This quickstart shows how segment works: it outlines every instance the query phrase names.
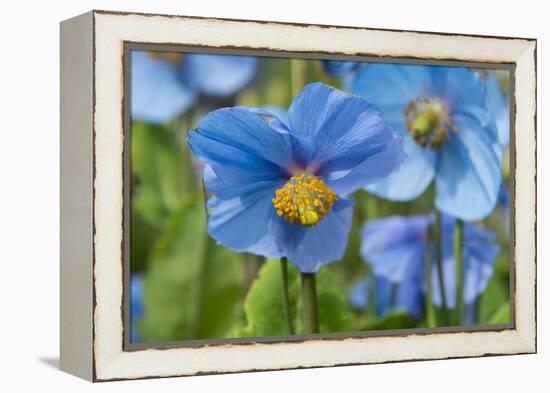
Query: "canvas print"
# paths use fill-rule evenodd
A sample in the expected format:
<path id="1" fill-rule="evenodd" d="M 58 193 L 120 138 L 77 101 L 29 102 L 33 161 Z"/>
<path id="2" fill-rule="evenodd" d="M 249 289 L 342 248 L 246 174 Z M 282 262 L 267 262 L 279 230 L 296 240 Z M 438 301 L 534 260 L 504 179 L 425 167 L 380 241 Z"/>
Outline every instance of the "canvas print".
<path id="1" fill-rule="evenodd" d="M 495 326 L 510 323 L 510 70 L 460 65 L 435 65 L 277 57 L 132 49 L 129 56 L 130 166 L 129 234 L 130 238 L 127 339 L 132 344 L 153 344 L 200 340 L 238 339 L 427 328 Z"/>

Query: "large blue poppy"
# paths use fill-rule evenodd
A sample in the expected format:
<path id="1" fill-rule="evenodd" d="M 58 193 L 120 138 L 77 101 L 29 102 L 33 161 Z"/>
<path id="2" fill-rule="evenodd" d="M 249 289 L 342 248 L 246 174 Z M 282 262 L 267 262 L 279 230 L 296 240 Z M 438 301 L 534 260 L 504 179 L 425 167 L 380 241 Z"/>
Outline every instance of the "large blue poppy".
<path id="1" fill-rule="evenodd" d="M 131 51 L 131 113 L 133 119 L 156 123 L 162 123 L 170 120 L 183 113 L 193 105 L 199 93 L 214 96 L 225 97 L 235 94 L 247 84 L 254 76 L 257 66 L 257 58 L 244 56 L 201 54 L 188 54 L 136 51 Z"/>
<path id="2" fill-rule="evenodd" d="M 316 272 L 321 265 L 341 259 L 346 247 L 351 221 L 353 202 L 344 197 L 368 183 L 387 175 L 396 169 L 405 158 L 400 138 L 380 116 L 373 106 L 362 98 L 341 92 L 321 83 L 307 85 L 289 107 L 287 124 L 266 110 L 241 107 L 219 109 L 207 115 L 189 135 L 189 146 L 196 157 L 205 162 L 204 182 L 206 189 L 211 195 L 207 204 L 209 213 L 208 231 L 218 242 L 238 252 L 248 252 L 269 257 L 287 257 L 303 272 Z"/>
<path id="3" fill-rule="evenodd" d="M 381 64 L 370 64 L 357 72 L 351 86 L 351 90 L 374 104 L 380 110 L 382 115 L 403 138 L 404 148 L 409 157 L 397 172 L 379 182 L 366 186 L 367 190 L 381 197 L 397 201 L 406 201 L 419 197 L 435 179 L 436 192 L 435 205 L 440 211 L 465 220 L 478 220 L 488 215 L 495 206 L 501 179 L 500 162 L 501 148 L 494 116 L 489 108 L 486 92 L 478 74 L 467 68 L 415 65 Z"/>
<path id="4" fill-rule="evenodd" d="M 362 231 L 362 239 L 361 254 L 363 259 L 370 264 L 378 278 L 376 284 L 381 279 L 394 287 L 397 292 L 396 303 L 388 306 L 383 285 L 381 299 L 384 311 L 390 308 L 405 308 L 412 314 L 418 316 L 422 307 L 422 297 L 426 290 L 425 257 L 433 258 L 434 246 L 428 235 L 428 230 L 434 219 L 433 215 L 425 216 L 393 216 L 372 221 L 365 225 Z M 495 260 L 500 248 L 494 243 L 495 235 L 491 232 L 480 228 L 471 223 L 465 223 L 463 248 L 464 280 L 463 298 L 465 305 L 465 320 L 472 320 L 466 314 L 466 310 L 471 310 L 477 297 L 485 290 L 487 284 L 493 273 Z M 442 247 L 443 279 L 446 293 L 447 305 L 451 308 L 455 308 L 455 272 L 454 268 L 453 233 L 455 219 L 443 214 L 442 223 Z M 438 284 L 438 273 L 434 266 L 432 270 L 432 285 L 433 303 L 441 307 L 441 294 Z"/>

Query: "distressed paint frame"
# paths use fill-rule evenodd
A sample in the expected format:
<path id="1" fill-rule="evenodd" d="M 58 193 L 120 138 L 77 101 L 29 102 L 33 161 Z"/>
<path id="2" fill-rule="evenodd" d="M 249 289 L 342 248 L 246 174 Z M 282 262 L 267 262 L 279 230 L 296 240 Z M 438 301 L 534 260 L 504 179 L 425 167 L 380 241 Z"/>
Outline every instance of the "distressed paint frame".
<path id="1" fill-rule="evenodd" d="M 536 352 L 536 39 L 473 36 L 434 33 L 204 18 L 93 11 L 62 23 L 61 34 L 62 50 L 61 211 L 61 368 L 83 378 L 95 381 L 343 365 Z M 376 60 L 418 62 L 471 62 L 513 69 L 514 102 L 512 119 L 522 138 L 513 138 L 511 153 L 516 164 L 512 171 L 513 229 L 512 235 L 514 268 L 511 272 L 514 289 L 513 324 L 490 329 L 438 328 L 436 332 L 402 331 L 377 334 L 344 334 L 286 339 L 243 339 L 238 341 L 150 348 L 129 348 L 124 344 L 124 261 L 125 257 L 124 218 L 124 169 L 128 162 L 125 134 L 125 50 L 132 44 L 161 45 L 167 48 L 207 48 L 219 51 L 249 51 L 290 53 L 298 57 L 320 57 L 347 58 L 354 56 Z M 79 154 L 70 154 L 71 144 L 80 143 Z"/>

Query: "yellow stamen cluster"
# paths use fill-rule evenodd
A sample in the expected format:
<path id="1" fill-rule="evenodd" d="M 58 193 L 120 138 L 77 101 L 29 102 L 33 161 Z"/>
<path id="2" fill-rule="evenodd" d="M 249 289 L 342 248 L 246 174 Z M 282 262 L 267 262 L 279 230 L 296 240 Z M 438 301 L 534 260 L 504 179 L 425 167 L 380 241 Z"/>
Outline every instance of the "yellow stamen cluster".
<path id="1" fill-rule="evenodd" d="M 297 222 L 305 226 L 312 226 L 318 223 L 332 208 L 334 202 L 338 199 L 334 191 L 329 188 L 321 178 L 305 173 L 294 176 L 281 188 L 276 191 L 276 196 L 272 199 L 273 205 L 277 210 L 277 214 L 291 223 Z"/>
<path id="2" fill-rule="evenodd" d="M 418 98 L 408 103 L 404 112 L 406 127 L 409 133 L 418 144 L 423 147 L 431 147 L 436 149 L 440 148 L 449 137 L 449 130 L 455 130 L 451 122 L 445 105 L 438 100 L 434 100 L 426 98 Z"/>

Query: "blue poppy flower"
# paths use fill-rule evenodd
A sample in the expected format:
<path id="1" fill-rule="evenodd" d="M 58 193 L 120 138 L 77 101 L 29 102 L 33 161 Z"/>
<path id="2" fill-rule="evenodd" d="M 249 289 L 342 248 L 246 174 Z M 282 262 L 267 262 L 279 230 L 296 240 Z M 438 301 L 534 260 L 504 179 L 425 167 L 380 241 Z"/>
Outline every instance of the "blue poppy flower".
<path id="1" fill-rule="evenodd" d="M 133 119 L 156 123 L 163 123 L 172 119 L 189 109 L 194 103 L 199 93 L 214 96 L 226 97 L 235 94 L 247 84 L 254 76 L 257 66 L 257 59 L 253 57 L 222 55 L 169 53 L 137 51 L 131 51 L 131 113 Z"/>
<path id="2" fill-rule="evenodd" d="M 143 285 L 142 280 L 140 276 L 136 274 L 131 276 L 130 297 L 130 319 L 131 323 L 130 330 L 130 343 L 142 342 L 138 331 L 137 326 L 139 322 L 143 317 L 144 313 L 143 302 Z"/>
<path id="3" fill-rule="evenodd" d="M 342 77 L 351 73 L 352 72 L 357 70 L 364 63 L 360 62 L 353 61 L 331 60 L 322 60 L 323 69 L 329 76 L 334 77 Z"/>
<path id="4" fill-rule="evenodd" d="M 423 294 L 421 289 L 414 282 L 397 284 L 391 282 L 383 276 L 377 275 L 374 279 L 376 307 L 376 316 L 383 317 L 393 310 L 405 310 L 411 315 L 418 319 L 422 318 L 423 304 Z M 370 292 L 373 281 L 368 278 L 364 278 L 357 283 L 350 294 L 350 302 L 352 306 L 358 309 L 364 309 L 368 307 L 369 297 Z"/>
<path id="5" fill-rule="evenodd" d="M 307 85 L 293 101 L 288 111 L 288 125 L 266 110 L 241 107 L 219 109 L 207 115 L 189 135 L 189 145 L 195 157 L 205 162 L 204 183 L 206 189 L 211 195 L 207 203 L 209 213 L 208 228 L 210 235 L 223 245 L 237 252 L 248 252 L 272 258 L 287 257 L 303 272 L 316 272 L 321 265 L 341 259 L 346 247 L 351 222 L 353 202 L 344 197 L 370 182 L 387 175 L 396 169 L 405 158 L 399 137 L 380 116 L 373 106 L 362 98 L 341 92 L 321 83 Z"/>
<path id="6" fill-rule="evenodd" d="M 434 246 L 428 235 L 429 226 L 433 224 L 434 215 L 405 217 L 395 216 L 379 219 L 368 223 L 363 227 L 361 252 L 362 258 L 371 265 L 377 277 L 381 277 L 393 285 L 397 285 L 398 291 L 409 293 L 409 297 L 416 299 L 416 306 L 403 300 L 401 306 L 398 302 L 392 307 L 404 307 L 412 314 L 418 316 L 422 305 L 421 295 L 426 291 L 425 257 L 433 258 Z M 496 257 L 499 251 L 499 246 L 493 243 L 495 236 L 492 232 L 480 228 L 470 223 L 465 223 L 463 250 L 464 276 L 464 296 L 465 310 L 470 309 L 476 299 L 485 289 L 488 281 L 492 276 Z M 455 272 L 454 268 L 453 233 L 455 219 L 450 216 L 442 215 L 442 247 L 443 279 L 445 286 L 447 305 L 451 308 L 455 308 Z M 432 270 L 432 300 L 435 305 L 441 306 L 441 295 L 438 284 L 438 273 L 434 266 Z"/>
<path id="7" fill-rule="evenodd" d="M 404 149 L 409 157 L 398 171 L 379 182 L 366 186 L 367 190 L 381 197 L 397 201 L 407 201 L 420 196 L 434 180 L 436 188 L 435 206 L 441 211 L 464 220 L 472 221 L 481 219 L 488 215 L 495 206 L 501 180 L 500 161 L 501 154 L 494 117 L 489 109 L 484 86 L 476 73 L 467 68 L 415 65 L 381 64 L 371 64 L 357 72 L 351 86 L 351 90 L 374 104 L 380 110 L 382 115 L 403 138 Z"/>

